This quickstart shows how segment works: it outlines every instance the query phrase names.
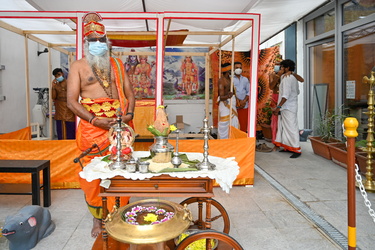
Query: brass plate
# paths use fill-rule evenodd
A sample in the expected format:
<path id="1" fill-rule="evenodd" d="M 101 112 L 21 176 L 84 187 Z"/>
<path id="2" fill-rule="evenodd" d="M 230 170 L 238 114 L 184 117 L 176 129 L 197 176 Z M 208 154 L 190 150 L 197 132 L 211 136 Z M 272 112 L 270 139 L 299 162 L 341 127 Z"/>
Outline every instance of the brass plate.
<path id="1" fill-rule="evenodd" d="M 105 223 L 106 229 L 109 235 L 118 241 L 133 244 L 149 244 L 167 241 L 178 236 L 188 228 L 190 224 L 190 220 L 188 218 L 184 219 L 185 212 L 183 206 L 179 204 L 170 201 L 154 199 L 146 199 L 148 200 L 143 200 L 132 203 L 118 209 L 119 210 L 112 215 L 112 220 Z M 153 225 L 132 225 L 124 221 L 121 217 L 122 214 L 127 212 L 137 205 L 142 206 L 155 206 L 175 213 L 172 219 L 162 223 Z"/>

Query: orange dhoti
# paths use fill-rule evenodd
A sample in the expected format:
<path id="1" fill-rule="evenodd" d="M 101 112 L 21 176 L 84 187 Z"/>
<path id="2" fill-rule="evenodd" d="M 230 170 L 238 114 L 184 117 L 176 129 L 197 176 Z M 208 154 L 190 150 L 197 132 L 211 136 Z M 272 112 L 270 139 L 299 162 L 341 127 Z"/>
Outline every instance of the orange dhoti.
<path id="1" fill-rule="evenodd" d="M 240 109 L 238 108 L 237 110 L 239 123 L 240 125 L 240 130 L 247 133 L 248 125 L 248 108 L 244 109 Z"/>
<path id="2" fill-rule="evenodd" d="M 97 127 L 84 120 L 81 120 L 77 129 L 76 140 L 78 148 L 82 151 L 84 151 L 89 148 L 94 144 L 98 145 L 100 149 L 95 148 L 86 156 L 81 160 L 84 166 L 91 162 L 91 159 L 98 156 L 107 154 L 109 146 L 108 131 Z M 106 98 L 93 99 L 87 98 L 81 99 L 81 104 L 90 112 L 100 119 L 114 119 L 116 109 L 120 107 L 120 102 L 117 100 Z M 86 202 L 90 211 L 96 219 L 102 219 L 102 199 L 98 196 L 100 191 L 100 184 L 101 180 L 97 179 L 90 182 L 87 181 L 79 176 L 80 185 L 85 194 Z M 107 202 L 109 211 L 111 211 L 115 203 L 113 197 L 109 197 Z M 123 206 L 128 203 L 130 197 L 123 197 L 120 202 Z"/>

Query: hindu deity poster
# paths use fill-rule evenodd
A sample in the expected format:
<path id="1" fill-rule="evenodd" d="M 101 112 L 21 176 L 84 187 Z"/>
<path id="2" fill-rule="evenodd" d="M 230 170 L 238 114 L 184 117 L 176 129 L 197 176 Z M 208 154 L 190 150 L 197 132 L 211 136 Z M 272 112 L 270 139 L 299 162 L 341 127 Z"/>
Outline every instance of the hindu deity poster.
<path id="1" fill-rule="evenodd" d="M 204 48 L 189 49 L 177 48 L 166 48 L 166 54 L 164 60 L 163 85 L 163 96 L 164 100 L 188 99 L 204 99 L 205 87 L 205 56 L 190 56 L 191 52 L 208 52 L 208 49 Z M 156 70 L 156 57 L 153 55 L 144 55 L 144 53 L 137 55 L 133 54 L 122 57 L 126 71 L 133 86 L 134 92 L 137 99 L 146 99 L 155 98 Z M 131 52 L 154 52 L 154 49 L 130 49 Z M 168 55 L 168 52 L 185 52 L 187 55 Z"/>

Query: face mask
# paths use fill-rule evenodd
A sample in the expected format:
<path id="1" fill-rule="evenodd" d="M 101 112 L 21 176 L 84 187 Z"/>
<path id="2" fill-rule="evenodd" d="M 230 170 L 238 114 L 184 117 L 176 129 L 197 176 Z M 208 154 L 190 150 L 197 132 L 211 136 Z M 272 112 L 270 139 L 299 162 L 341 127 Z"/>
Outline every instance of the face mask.
<path id="1" fill-rule="evenodd" d="M 102 43 L 98 41 L 96 42 L 89 42 L 89 50 L 90 54 L 91 54 L 95 56 L 102 56 L 108 51 L 108 47 L 106 43 Z"/>
<path id="2" fill-rule="evenodd" d="M 236 69 L 234 70 L 236 71 L 234 71 L 236 75 L 240 75 L 242 73 L 242 69 L 238 68 Z"/>
<path id="3" fill-rule="evenodd" d="M 274 70 L 277 74 L 279 72 L 280 68 L 280 66 L 279 65 L 275 65 L 274 68 Z"/>
<path id="4" fill-rule="evenodd" d="M 65 77 L 61 76 L 55 79 L 59 82 L 61 82 L 65 79 L 63 78 Z"/>

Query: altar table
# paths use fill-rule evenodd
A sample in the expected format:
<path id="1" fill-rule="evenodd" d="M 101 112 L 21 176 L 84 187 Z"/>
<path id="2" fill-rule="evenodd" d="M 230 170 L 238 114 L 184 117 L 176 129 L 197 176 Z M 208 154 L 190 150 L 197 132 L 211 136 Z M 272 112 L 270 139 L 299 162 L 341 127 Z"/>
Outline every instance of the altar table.
<path id="1" fill-rule="evenodd" d="M 110 170 L 107 163 L 100 160 L 104 157 L 96 157 L 80 172 L 80 176 L 88 181 L 100 178 L 107 181 L 102 182 L 103 186 L 101 188 L 100 196 L 102 196 L 103 206 L 103 220 L 107 217 L 108 213 L 107 204 L 107 197 L 112 196 L 117 197 L 117 206 L 120 206 L 118 197 L 124 196 L 143 197 L 202 197 L 206 198 L 206 216 L 204 228 L 211 229 L 211 199 L 214 195 L 213 190 L 214 179 L 225 192 L 229 193 L 232 184 L 239 172 L 238 164 L 231 158 L 226 159 L 208 156 L 208 160 L 216 166 L 215 170 L 206 170 L 183 172 L 155 173 L 129 173 L 124 170 Z M 190 161 L 196 159 L 200 161 L 204 158 L 202 153 L 186 153 Z M 135 151 L 132 157 L 145 157 L 149 156 L 149 151 Z M 103 225 L 103 248 L 108 249 L 108 236 Z"/>

